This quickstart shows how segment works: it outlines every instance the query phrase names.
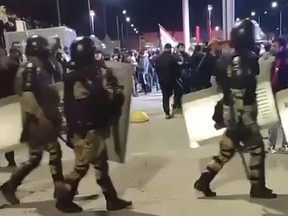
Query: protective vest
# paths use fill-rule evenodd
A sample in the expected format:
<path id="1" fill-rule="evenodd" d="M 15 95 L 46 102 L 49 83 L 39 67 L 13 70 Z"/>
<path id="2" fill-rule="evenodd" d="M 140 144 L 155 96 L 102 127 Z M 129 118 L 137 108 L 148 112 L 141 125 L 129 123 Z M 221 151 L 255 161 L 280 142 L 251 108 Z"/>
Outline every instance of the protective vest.
<path id="1" fill-rule="evenodd" d="M 68 127 L 73 130 L 90 130 L 108 127 L 114 119 L 121 116 L 121 108 L 124 102 L 124 98 L 121 86 L 118 85 L 117 78 L 110 72 L 104 75 L 100 68 L 96 67 L 94 64 L 85 68 L 79 69 L 72 68 L 65 77 L 64 86 L 64 108 Z"/>
<path id="2" fill-rule="evenodd" d="M 242 124 L 247 125 L 255 123 L 257 115 L 256 98 L 256 90 L 257 82 L 256 77 L 259 73 L 259 66 L 257 58 L 256 59 L 254 54 L 249 52 L 245 55 L 240 55 L 237 53 L 232 54 L 227 62 L 226 68 L 224 76 L 221 77 L 222 81 L 221 83 L 223 91 L 224 97 L 223 101 L 224 117 L 224 121 L 227 126 L 235 124 Z"/>
<path id="3" fill-rule="evenodd" d="M 21 91 L 24 92 L 31 92 L 33 93 L 38 104 L 42 109 L 47 119 L 52 120 L 59 118 L 59 107 L 60 99 L 58 91 L 51 85 L 54 83 L 50 73 L 43 67 L 39 67 L 33 63 L 28 62 L 25 67 L 21 75 L 22 82 Z"/>

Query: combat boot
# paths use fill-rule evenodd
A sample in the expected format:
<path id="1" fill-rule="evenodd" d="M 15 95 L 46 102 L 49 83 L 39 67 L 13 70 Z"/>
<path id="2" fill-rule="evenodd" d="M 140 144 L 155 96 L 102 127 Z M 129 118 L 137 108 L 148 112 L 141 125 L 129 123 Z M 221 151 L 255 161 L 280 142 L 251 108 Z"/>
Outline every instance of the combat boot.
<path id="1" fill-rule="evenodd" d="M 20 204 L 20 202 L 18 198 L 17 199 L 15 192 L 16 194 L 16 189 L 9 184 L 9 182 L 4 183 L 1 187 L 1 190 L 6 200 L 12 205 L 16 205 Z"/>
<path id="2" fill-rule="evenodd" d="M 78 185 L 76 185 L 66 184 L 65 187 L 64 191 L 61 191 L 61 194 L 57 194 L 58 197 L 57 198 L 56 205 L 55 205 L 58 210 L 64 213 L 78 213 L 83 211 L 82 207 L 81 207 L 75 203 L 73 201 L 74 198 L 78 187 Z M 54 196 L 56 195 L 54 192 Z"/>
<path id="3" fill-rule="evenodd" d="M 63 197 L 64 194 L 68 192 L 66 191 L 70 191 L 70 187 L 69 185 L 64 183 L 65 182 L 55 182 L 54 185 L 54 198 L 57 199 L 60 197 Z"/>
<path id="4" fill-rule="evenodd" d="M 202 173 L 200 178 L 195 182 L 194 187 L 196 190 L 202 192 L 205 196 L 206 197 L 215 197 L 216 195 L 216 193 L 211 190 L 210 187 L 210 183 L 215 177 L 217 173 L 216 172 L 206 171 Z"/>
<path id="5" fill-rule="evenodd" d="M 82 207 L 73 202 L 74 197 L 74 193 L 72 191 L 68 191 L 64 194 L 63 192 L 61 197 L 58 197 L 57 202 L 56 200 L 56 205 L 55 205 L 58 210 L 64 213 L 78 213 L 83 211 Z"/>
<path id="6" fill-rule="evenodd" d="M 273 199 L 277 198 L 277 194 L 273 193 L 274 192 L 270 189 L 266 188 L 266 187 L 259 184 L 256 184 L 251 186 L 250 195 L 251 198 L 268 199 Z"/>
<path id="7" fill-rule="evenodd" d="M 70 200 L 59 199 L 61 200 L 57 200 L 56 204 L 56 208 L 60 211 L 64 213 L 78 213 L 83 211 L 82 207 L 81 207 L 72 201 Z"/>
<path id="8" fill-rule="evenodd" d="M 107 211 L 116 211 L 131 207 L 132 206 L 132 202 L 130 201 L 123 200 L 117 197 L 116 198 L 108 200 L 106 200 L 106 205 Z"/>

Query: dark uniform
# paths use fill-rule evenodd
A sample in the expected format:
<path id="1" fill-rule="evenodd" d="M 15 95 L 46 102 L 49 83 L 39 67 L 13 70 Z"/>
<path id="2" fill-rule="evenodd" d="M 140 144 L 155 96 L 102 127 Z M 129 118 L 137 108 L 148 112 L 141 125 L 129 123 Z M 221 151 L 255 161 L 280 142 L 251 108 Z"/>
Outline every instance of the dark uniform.
<path id="1" fill-rule="evenodd" d="M 271 190 L 266 188 L 265 179 L 265 153 L 263 140 L 257 122 L 256 87 L 257 85 L 256 76 L 259 72 L 259 67 L 257 57 L 253 52 L 255 36 L 253 23 L 249 20 L 245 19 L 231 31 L 231 41 L 235 51 L 227 61 L 227 56 L 225 61 L 221 62 L 224 69 L 223 74 L 219 69 L 218 80 L 223 90 L 224 97 L 223 102 L 223 116 L 224 122 L 227 128 L 220 143 L 220 151 L 219 155 L 214 157 L 200 177 L 195 183 L 195 188 L 205 194 L 205 196 L 216 196 L 215 192 L 211 191 L 210 187 L 210 183 L 221 169 L 234 155 L 239 146 L 240 142 L 244 143 L 245 148 L 250 152 L 251 158 L 249 166 L 250 171 L 249 178 L 251 185 L 250 196 L 253 198 L 264 198 L 269 199 L 278 197 Z"/>
<path id="2" fill-rule="evenodd" d="M 61 117 L 58 110 L 59 100 L 59 93 L 50 85 L 53 84 L 53 76 L 44 66 L 49 54 L 48 43 L 46 39 L 39 36 L 33 36 L 27 40 L 26 53 L 28 61 L 24 67 L 19 69 L 16 80 L 16 92 L 20 99 L 23 122 L 23 129 L 21 137 L 21 142 L 26 143 L 29 149 L 29 160 L 13 173 L 10 178 L 1 188 L 7 200 L 12 204 L 19 204 L 19 201 L 15 195 L 15 191 L 29 173 L 39 166 L 44 150 L 48 151 L 50 155 L 50 159 L 49 163 L 51 172 L 55 187 L 55 197 L 64 189 L 64 179 L 62 171 L 62 162 L 61 164 L 62 152 L 57 138 L 61 125 Z"/>
<path id="3" fill-rule="evenodd" d="M 73 200 L 80 181 L 87 173 L 90 163 L 94 166 L 96 173 L 96 179 L 98 184 L 101 188 L 107 202 L 107 211 L 119 210 L 129 206 L 133 203 L 119 199 L 108 172 L 109 171 L 105 141 L 110 135 L 111 121 L 115 120 L 121 113 L 120 111 L 124 101 L 124 98 L 115 97 L 117 94 L 114 87 L 117 85 L 117 80 L 113 79 L 113 75 L 104 70 L 102 63 L 96 61 L 95 56 L 96 48 L 94 42 L 88 37 L 83 37 L 75 40 L 71 47 L 71 65 L 72 69 L 68 72 L 65 78 L 64 99 L 64 107 L 70 138 L 75 154 L 75 163 L 73 171 L 65 177 L 65 181 L 71 188 L 61 200 L 57 204 L 57 208 L 61 211 L 70 213 L 82 211 L 82 208 L 75 204 Z"/>
<path id="4" fill-rule="evenodd" d="M 181 109 L 182 105 L 182 84 L 180 78 L 180 68 L 176 58 L 172 54 L 171 50 L 172 48 L 171 44 L 167 44 L 166 43 L 164 52 L 156 59 L 155 65 L 155 69 L 158 76 L 161 89 L 163 97 L 163 108 L 166 115 L 166 118 L 169 119 L 172 117 L 170 110 L 170 98 L 173 94 L 174 92 L 174 100 L 173 109 Z"/>

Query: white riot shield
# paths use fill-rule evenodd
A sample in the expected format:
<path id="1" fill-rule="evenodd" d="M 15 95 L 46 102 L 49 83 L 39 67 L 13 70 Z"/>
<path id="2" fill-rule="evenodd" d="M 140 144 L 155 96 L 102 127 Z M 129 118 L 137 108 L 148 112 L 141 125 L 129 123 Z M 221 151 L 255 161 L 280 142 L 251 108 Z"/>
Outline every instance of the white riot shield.
<path id="1" fill-rule="evenodd" d="M 3 99 L 0 99 L 0 132 L 1 130 L 0 139 L 0 152 L 6 152 L 11 150 L 15 150 L 20 144 L 20 138 L 22 131 L 22 124 L 23 126 L 20 101 L 18 96 L 14 95 Z M 59 92 L 60 95 L 63 95 L 63 82 L 57 82 L 59 83 L 52 84 L 51 87 L 55 89 L 55 91 Z"/>
<path id="2" fill-rule="evenodd" d="M 0 139 L 0 151 L 3 152 L 14 150 L 19 144 L 19 142 L 22 130 L 22 117 L 20 104 L 19 99 L 17 96 L 12 96 L 2 99 L 0 99 L 0 132 L 1 130 Z"/>
<path id="3" fill-rule="evenodd" d="M 276 101 L 280 118 L 280 119 L 284 133 L 287 139 L 288 135 L 288 89 L 286 89 L 281 91 L 276 94 Z"/>
<path id="4" fill-rule="evenodd" d="M 185 95 L 184 94 L 183 101 L 183 112 L 186 124 L 186 126 L 190 142 L 190 147 L 195 148 L 199 147 L 198 142 L 210 139 L 210 138 L 217 137 L 224 133 L 222 129 L 217 131 L 214 127 L 215 122 L 213 121 L 212 117 L 214 113 L 215 106 L 217 102 L 221 100 L 223 96 L 215 86 L 211 88 L 207 89 Z"/>
<path id="5" fill-rule="evenodd" d="M 116 162 L 123 163 L 125 162 L 127 143 L 130 118 L 130 107 L 132 91 L 132 77 L 134 69 L 132 65 L 123 63 L 115 62 L 106 62 L 108 67 L 113 69 L 114 75 L 118 78 L 119 84 L 123 89 L 124 97 L 125 95 L 125 100 L 124 104 L 122 108 L 122 114 L 119 120 L 118 124 L 112 125 L 111 130 L 111 137 L 106 141 L 106 145 L 108 154 L 108 159 Z"/>
<path id="6" fill-rule="evenodd" d="M 197 148 L 201 142 L 207 140 L 218 137 L 222 135 L 225 129 L 220 130 L 216 130 L 214 127 L 215 122 L 211 119 L 214 113 L 215 106 L 218 101 L 222 99 L 222 95 L 216 87 L 213 87 L 208 89 L 186 95 L 183 98 L 183 110 L 186 126 L 190 141 L 190 148 Z M 259 125 L 261 129 L 267 129 L 279 121 L 278 113 L 275 104 L 271 86 L 269 82 L 265 82 L 263 81 L 258 84 L 257 89 L 257 94 L 258 116 L 257 120 Z"/>

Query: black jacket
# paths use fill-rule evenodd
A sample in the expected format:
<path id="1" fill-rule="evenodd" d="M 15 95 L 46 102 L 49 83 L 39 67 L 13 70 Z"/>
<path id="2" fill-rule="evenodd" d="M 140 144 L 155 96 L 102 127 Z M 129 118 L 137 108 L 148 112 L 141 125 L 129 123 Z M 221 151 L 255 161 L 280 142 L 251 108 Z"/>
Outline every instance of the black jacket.
<path id="1" fill-rule="evenodd" d="M 178 78 L 179 80 L 180 74 L 179 66 L 177 60 L 171 53 L 167 52 L 164 51 L 156 60 L 155 65 L 155 69 L 157 74 L 159 78 L 160 85 L 173 85 Z"/>
<path id="2" fill-rule="evenodd" d="M 217 56 L 214 56 L 210 53 L 208 53 L 204 56 L 203 56 L 201 61 L 198 66 L 197 70 L 197 74 L 196 78 L 199 83 L 200 86 L 205 87 L 210 87 L 211 85 L 211 76 L 215 74 L 214 73 L 216 66 L 218 58 Z"/>

